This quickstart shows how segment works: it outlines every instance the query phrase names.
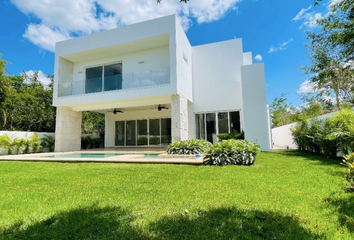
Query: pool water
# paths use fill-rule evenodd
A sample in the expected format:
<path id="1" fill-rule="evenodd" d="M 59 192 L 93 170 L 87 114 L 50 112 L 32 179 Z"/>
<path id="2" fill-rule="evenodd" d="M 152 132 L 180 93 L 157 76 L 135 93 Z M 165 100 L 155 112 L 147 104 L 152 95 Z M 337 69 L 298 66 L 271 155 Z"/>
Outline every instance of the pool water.
<path id="1" fill-rule="evenodd" d="M 111 154 L 101 153 L 93 154 L 79 153 L 75 153 L 73 154 L 54 155 L 48 156 L 44 156 L 42 157 L 53 158 L 104 158 L 117 156 L 128 155 L 140 155 L 136 153 L 132 154 Z M 144 158 L 158 158 L 158 154 L 144 154 Z"/>

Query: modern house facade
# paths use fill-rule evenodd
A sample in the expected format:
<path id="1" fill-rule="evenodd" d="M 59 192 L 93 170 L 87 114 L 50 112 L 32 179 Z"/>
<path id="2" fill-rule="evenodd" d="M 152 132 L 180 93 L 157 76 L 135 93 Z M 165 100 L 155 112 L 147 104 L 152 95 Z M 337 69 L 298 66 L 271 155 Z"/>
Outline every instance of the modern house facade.
<path id="1" fill-rule="evenodd" d="M 269 151 L 271 146 L 270 134 L 269 113 L 266 102 L 266 96 L 264 64 L 252 64 L 252 53 L 243 53 L 242 39 L 236 39 L 192 47 L 175 15 L 164 17 L 68 40 L 56 43 L 53 103 L 57 108 L 56 131 L 56 151 L 68 151 L 81 150 L 81 111 L 97 111 L 105 114 L 105 147 L 138 146 L 158 146 L 181 140 L 200 138 L 213 142 L 217 141 L 217 134 L 244 130 L 246 139 L 258 142 L 263 151 Z"/>

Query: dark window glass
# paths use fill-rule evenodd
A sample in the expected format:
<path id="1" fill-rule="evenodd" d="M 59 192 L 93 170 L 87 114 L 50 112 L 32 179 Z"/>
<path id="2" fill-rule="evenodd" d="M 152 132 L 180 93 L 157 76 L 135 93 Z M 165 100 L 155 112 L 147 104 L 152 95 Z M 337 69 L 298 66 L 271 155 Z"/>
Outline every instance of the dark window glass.
<path id="1" fill-rule="evenodd" d="M 237 112 L 232 112 L 228 113 L 230 114 L 230 129 L 232 133 L 234 129 L 239 132 L 241 131 L 240 120 L 240 114 L 237 110 Z"/>
<path id="2" fill-rule="evenodd" d="M 216 126 L 215 117 L 215 113 L 207 113 L 206 116 L 206 123 L 207 137 L 207 141 L 212 142 L 213 144 L 214 140 L 217 141 L 216 132 Z"/>
<path id="3" fill-rule="evenodd" d="M 168 119 L 161 119 L 161 143 L 163 144 L 167 144 L 171 143 L 171 118 L 166 118 Z"/>
<path id="4" fill-rule="evenodd" d="M 222 133 L 228 133 L 228 113 L 226 112 L 220 112 L 222 113 L 218 113 L 218 120 L 219 134 Z"/>
<path id="5" fill-rule="evenodd" d="M 122 63 L 118 63 L 118 64 L 105 65 L 104 68 L 104 91 L 106 91 L 117 90 L 122 89 Z"/>
<path id="6" fill-rule="evenodd" d="M 85 93 L 91 93 L 98 92 L 102 91 L 102 66 L 98 67 L 86 68 L 86 76 L 85 89 Z"/>

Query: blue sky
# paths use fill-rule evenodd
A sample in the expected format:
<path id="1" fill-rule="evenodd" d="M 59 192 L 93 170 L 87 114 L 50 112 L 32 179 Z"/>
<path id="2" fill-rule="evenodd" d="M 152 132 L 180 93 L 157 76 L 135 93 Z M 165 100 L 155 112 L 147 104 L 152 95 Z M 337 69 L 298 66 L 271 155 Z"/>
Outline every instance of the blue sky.
<path id="1" fill-rule="evenodd" d="M 0 4 L 0 52 L 5 60 L 11 63 L 7 67 L 9 74 L 20 74 L 22 70 L 28 72 L 38 70 L 45 74 L 52 74 L 54 70 L 54 57 L 53 48 L 56 41 L 88 34 L 109 29 L 174 13 L 178 15 L 192 46 L 236 38 L 243 38 L 244 52 L 253 51 L 254 63 L 265 62 L 267 93 L 267 99 L 270 104 L 275 97 L 279 97 L 281 93 L 286 93 L 288 100 L 296 106 L 302 103 L 298 91 L 307 92 L 312 88 L 304 83 L 308 77 L 298 67 L 310 64 L 307 58 L 306 37 L 305 30 L 315 31 L 317 27 L 314 20 L 328 13 L 328 4 L 339 0 L 328 0 L 315 7 L 313 0 L 192 0 L 187 4 L 179 3 L 179 0 L 163 0 L 158 6 L 154 0 L 76 0 L 74 5 L 72 0 L 2 0 Z"/>

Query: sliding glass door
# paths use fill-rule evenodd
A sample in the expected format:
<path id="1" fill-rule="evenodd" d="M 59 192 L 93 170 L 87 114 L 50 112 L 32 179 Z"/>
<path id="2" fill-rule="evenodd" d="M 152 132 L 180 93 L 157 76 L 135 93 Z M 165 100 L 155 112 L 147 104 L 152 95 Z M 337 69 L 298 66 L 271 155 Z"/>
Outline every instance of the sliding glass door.
<path id="1" fill-rule="evenodd" d="M 147 120 L 137 120 L 137 145 L 139 146 L 144 145 L 148 145 L 148 135 L 147 124 Z"/>
<path id="2" fill-rule="evenodd" d="M 207 113 L 206 116 L 206 132 L 207 138 L 206 140 L 213 143 L 214 142 L 213 139 L 215 139 L 216 135 L 216 126 L 215 117 L 215 113 Z"/>
<path id="3" fill-rule="evenodd" d="M 221 112 L 205 113 L 197 114 L 195 115 L 196 127 L 196 135 L 197 139 L 204 139 L 208 141 L 213 143 L 218 141 L 217 135 L 224 133 L 232 133 L 234 129 L 239 132 L 241 131 L 240 115 L 240 111 L 233 111 L 229 112 L 225 111 L 226 112 Z"/>
<path id="4" fill-rule="evenodd" d="M 171 143 L 171 118 L 166 118 L 162 119 L 147 119 L 137 120 L 117 121 L 115 124 L 115 146 L 131 146 L 162 145 Z"/>
<path id="5" fill-rule="evenodd" d="M 159 145 L 160 143 L 160 119 L 150 119 L 149 122 L 149 145 Z"/>
<path id="6" fill-rule="evenodd" d="M 125 140 L 124 142 L 125 136 L 125 122 L 123 121 L 117 121 L 116 123 L 115 140 L 115 145 L 118 146 L 124 146 L 125 144 Z"/>
<path id="7" fill-rule="evenodd" d="M 126 146 L 136 146 L 136 121 L 134 120 L 132 121 L 126 121 Z"/>

